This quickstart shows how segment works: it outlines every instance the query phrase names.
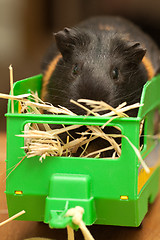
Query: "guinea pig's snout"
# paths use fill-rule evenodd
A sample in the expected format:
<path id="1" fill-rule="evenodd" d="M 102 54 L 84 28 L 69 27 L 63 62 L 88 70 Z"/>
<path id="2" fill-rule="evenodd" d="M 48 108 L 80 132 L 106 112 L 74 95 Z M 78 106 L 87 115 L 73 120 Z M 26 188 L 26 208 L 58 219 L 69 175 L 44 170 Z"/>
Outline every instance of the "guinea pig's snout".
<path id="1" fill-rule="evenodd" d="M 108 101 L 109 97 L 109 92 L 107 88 L 107 86 L 105 86 L 104 81 L 100 81 L 100 79 L 92 77 L 92 78 L 85 79 L 85 81 L 83 81 L 79 84 L 78 89 L 79 87 L 79 98 L 88 99 L 99 101 Z"/>
<path id="2" fill-rule="evenodd" d="M 110 99 L 111 94 L 107 85 L 105 84 L 106 82 L 102 79 L 94 77 L 92 77 L 88 75 L 88 79 L 86 76 L 82 78 L 77 79 L 72 85 L 70 89 L 70 91 L 72 94 L 70 95 L 71 99 L 76 100 L 76 101 L 79 99 L 86 99 L 98 101 L 103 101 L 109 104 L 110 104 Z M 77 114 L 83 115 L 86 114 L 86 111 L 80 108 L 73 104 L 72 105 L 72 110 Z M 102 112 L 101 112 L 102 115 L 104 113 Z M 86 107 L 90 108 L 89 106 Z M 105 114 L 106 112 L 106 111 L 104 112 Z"/>

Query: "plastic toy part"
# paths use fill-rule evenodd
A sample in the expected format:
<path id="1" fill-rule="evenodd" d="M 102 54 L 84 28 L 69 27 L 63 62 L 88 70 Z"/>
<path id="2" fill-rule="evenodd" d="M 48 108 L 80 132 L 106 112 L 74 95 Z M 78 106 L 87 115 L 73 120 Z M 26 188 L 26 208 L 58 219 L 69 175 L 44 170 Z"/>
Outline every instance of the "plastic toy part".
<path id="1" fill-rule="evenodd" d="M 67 202 L 69 209 L 78 206 L 82 207 L 84 210 L 83 220 L 86 225 L 97 224 L 128 226 L 139 226 L 148 210 L 148 204 L 153 202 L 158 192 L 160 171 L 159 162 L 160 158 L 159 153 L 160 146 L 158 140 L 152 137 L 154 134 L 154 120 L 155 112 L 160 110 L 160 75 L 145 84 L 143 90 L 141 100 L 142 106 L 140 107 L 137 118 L 116 118 L 107 125 L 120 127 L 122 134 L 127 138 L 122 138 L 122 152 L 120 157 L 116 159 L 108 158 L 53 157 L 47 157 L 41 164 L 39 157 L 25 158 L 8 177 L 6 181 L 6 192 L 9 214 L 11 216 L 23 209 L 27 212 L 19 218 L 19 220 L 42 221 L 49 224 L 51 227 L 62 228 L 68 225 L 74 228 L 72 224 L 72 217 L 65 217 L 66 207 Z M 16 136 L 22 133 L 24 126 L 28 123 L 39 123 L 74 125 L 96 125 L 101 126 L 111 119 L 107 117 L 83 116 L 48 115 L 44 114 L 39 115 L 35 114 L 20 114 L 19 104 L 18 101 L 14 101 L 14 114 L 11 113 L 11 102 L 9 100 L 7 118 L 7 157 L 6 161 L 7 169 L 7 174 L 9 174 L 14 166 L 19 163 L 22 157 L 26 154 L 22 148 L 24 145 L 24 139 Z M 28 79 L 17 82 L 14 86 L 14 94 L 17 95 L 37 91 L 40 97 L 42 78 L 42 74 Z M 136 154 L 127 139 L 137 148 L 140 149 L 140 139 L 139 134 L 142 121 L 144 121 L 143 138 L 141 139 L 143 143 L 141 154 L 150 169 L 150 174 L 146 174 L 141 165 Z"/>
<path id="2" fill-rule="evenodd" d="M 24 193 L 21 191 L 15 191 L 15 194 L 18 195 L 22 195 Z"/>
<path id="3" fill-rule="evenodd" d="M 128 200 L 128 196 L 120 196 L 120 199 L 123 200 Z"/>
<path id="4" fill-rule="evenodd" d="M 72 218 L 73 217 L 65 217 L 65 215 L 66 211 L 63 212 L 58 214 L 58 213 L 54 211 L 50 211 L 50 215 L 49 226 L 51 228 L 65 228 L 69 225 L 71 227 L 76 230 L 77 229 L 79 228 L 74 224 L 73 225 Z"/>
<path id="5" fill-rule="evenodd" d="M 50 223 L 50 215 L 56 212 L 57 213 L 61 212 L 61 211 L 65 206 L 67 202 L 68 204 L 68 208 L 72 208 L 76 206 L 80 206 L 84 208 L 85 210 L 84 218 L 87 225 L 90 225 L 94 223 L 96 219 L 95 213 L 94 200 L 92 195 L 90 194 L 92 193 L 91 188 L 91 181 L 90 177 L 86 175 L 74 174 L 52 174 L 50 182 L 49 193 L 46 199 L 45 210 L 45 218 L 44 222 L 46 223 Z M 57 214 L 58 219 L 61 218 L 61 217 L 62 216 Z M 63 222 L 61 227 L 62 229 L 63 227 Z M 60 220 L 59 222 L 59 227 L 60 225 Z"/>

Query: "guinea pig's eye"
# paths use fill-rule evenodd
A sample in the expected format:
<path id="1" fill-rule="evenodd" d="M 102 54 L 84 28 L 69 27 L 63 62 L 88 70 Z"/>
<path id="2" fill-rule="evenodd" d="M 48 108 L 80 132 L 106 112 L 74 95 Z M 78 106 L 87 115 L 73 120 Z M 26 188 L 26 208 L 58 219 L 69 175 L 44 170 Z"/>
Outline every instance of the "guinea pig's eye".
<path id="1" fill-rule="evenodd" d="M 111 74 L 111 75 L 114 80 L 118 80 L 119 76 L 119 71 L 117 67 L 116 67 L 112 69 Z"/>
<path id="2" fill-rule="evenodd" d="M 75 64 L 73 67 L 72 71 L 72 75 L 75 76 L 79 74 L 81 69 L 78 65 L 79 64 Z"/>

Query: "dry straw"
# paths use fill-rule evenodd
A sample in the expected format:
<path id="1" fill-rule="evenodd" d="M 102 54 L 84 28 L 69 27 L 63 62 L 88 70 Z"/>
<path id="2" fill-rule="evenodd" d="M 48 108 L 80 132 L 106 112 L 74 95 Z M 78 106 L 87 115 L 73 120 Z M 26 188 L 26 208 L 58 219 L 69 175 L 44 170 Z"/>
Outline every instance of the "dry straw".
<path id="1" fill-rule="evenodd" d="M 23 210 L 18 213 L 14 215 L 8 219 L 0 223 L 0 227 L 8 223 L 22 215 L 25 214 L 25 210 Z"/>
<path id="2" fill-rule="evenodd" d="M 12 97 L 13 95 L 13 69 L 12 65 L 9 66 L 10 76 L 10 90 Z M 12 99 L 11 101 L 11 110 L 13 114 L 14 112 L 14 103 Z"/>
<path id="3" fill-rule="evenodd" d="M 25 138 L 25 146 L 23 147 L 26 152 L 27 157 L 40 156 L 40 162 L 47 157 L 45 156 L 74 156 L 78 149 L 81 149 L 80 153 L 80 157 L 100 157 L 101 153 L 105 152 L 112 150 L 113 154 L 112 158 L 118 158 L 121 154 L 121 144 L 117 144 L 116 138 L 120 138 L 124 137 L 129 143 L 135 152 L 139 159 L 146 172 L 150 171 L 149 169 L 141 157 L 140 150 L 135 147 L 127 137 L 119 133 L 117 134 L 109 134 L 105 133 L 103 129 L 112 121 L 116 118 L 123 117 L 129 117 L 125 112 L 129 110 L 137 108 L 142 105 L 138 103 L 128 106 L 127 107 L 125 102 L 121 104 L 116 108 L 114 108 L 102 101 L 97 101 L 85 99 L 80 99 L 77 101 L 71 100 L 71 102 L 86 111 L 86 115 L 101 116 L 112 117 L 102 126 L 86 126 L 86 130 L 83 132 L 79 132 L 79 137 L 75 139 L 72 135 L 72 131 L 78 132 L 81 125 L 76 125 L 66 126 L 62 125 L 62 127 L 57 129 L 51 129 L 50 125 L 44 123 L 43 126 L 44 130 L 40 129 L 38 124 L 31 125 L 29 124 L 27 125 L 23 134 L 17 136 Z M 76 114 L 66 108 L 61 106 L 57 107 L 53 106 L 52 104 L 43 102 L 38 96 L 39 95 L 33 93 L 31 94 L 27 94 L 16 96 L 7 95 L 8 97 L 10 99 L 18 100 L 21 105 L 21 113 L 36 114 L 40 114 L 45 111 L 54 114 L 63 114 L 67 115 L 76 116 Z M 106 148 L 104 145 L 102 149 L 90 151 L 92 143 L 96 138 L 100 138 L 106 141 Z M 61 138 L 61 134 L 66 133 L 66 143 Z M 142 134 L 143 122 L 142 122 L 140 130 L 140 135 Z M 0 97 L 7 98 L 6 94 L 0 94 Z M 104 111 L 106 113 L 99 114 Z M 120 128 L 114 127 L 118 130 Z M 82 105 L 83 102 L 86 106 Z"/>

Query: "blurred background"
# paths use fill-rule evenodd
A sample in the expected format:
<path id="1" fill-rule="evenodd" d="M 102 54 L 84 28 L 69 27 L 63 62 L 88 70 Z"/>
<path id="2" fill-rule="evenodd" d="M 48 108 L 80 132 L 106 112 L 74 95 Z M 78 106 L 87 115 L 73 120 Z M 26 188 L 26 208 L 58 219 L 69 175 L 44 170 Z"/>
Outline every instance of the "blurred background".
<path id="1" fill-rule="evenodd" d="M 9 93 L 9 73 L 8 66 L 13 63 L 14 71 L 14 81 L 20 80 L 30 76 L 35 75 L 41 72 L 40 66 L 44 53 L 53 40 L 53 33 L 61 29 L 66 26 L 71 26 L 88 17 L 98 15 L 106 15 L 106 14 L 123 16 L 138 24 L 143 29 L 151 35 L 160 46 L 160 0 L 111 0 L 66 0 L 68 1 L 57 0 L 0 0 L 0 93 Z M 0 99 L 0 130 L 5 132 L 5 119 L 4 114 L 6 113 L 7 105 L 7 100 Z"/>

